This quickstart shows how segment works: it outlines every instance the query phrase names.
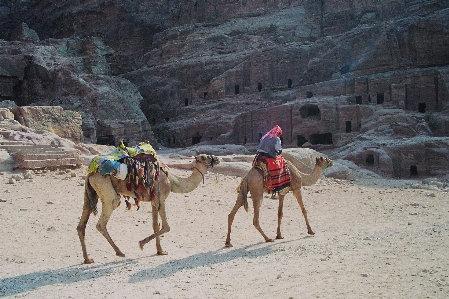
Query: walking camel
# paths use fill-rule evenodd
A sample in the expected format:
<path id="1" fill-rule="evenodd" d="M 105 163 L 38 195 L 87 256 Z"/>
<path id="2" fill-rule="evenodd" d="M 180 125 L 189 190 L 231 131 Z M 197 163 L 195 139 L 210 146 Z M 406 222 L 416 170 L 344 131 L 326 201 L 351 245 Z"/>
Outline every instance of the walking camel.
<path id="1" fill-rule="evenodd" d="M 103 235 L 115 251 L 116 255 L 123 257 L 125 256 L 122 252 L 115 244 L 108 232 L 106 227 L 112 213 L 120 204 L 120 195 L 135 197 L 134 192 L 127 189 L 126 180 L 120 180 L 112 176 L 103 177 L 100 173 L 88 174 L 85 182 L 84 201 L 82 213 L 77 229 L 82 249 L 85 264 L 89 264 L 95 261 L 88 256 L 85 241 L 85 229 L 91 213 L 96 214 L 96 208 L 99 198 L 102 203 L 102 211 L 96 226 L 97 230 Z M 165 255 L 168 253 L 162 249 L 160 242 L 160 236 L 170 231 L 169 225 L 167 221 L 165 206 L 165 201 L 171 192 L 176 193 L 187 193 L 193 191 L 199 184 L 204 179 L 204 175 L 209 167 L 219 164 L 219 158 L 213 155 L 201 154 L 195 157 L 195 163 L 191 175 L 185 178 L 176 176 L 169 172 L 167 176 L 165 172 L 160 171 L 159 179 L 155 180 L 154 185 L 154 190 L 158 190 L 158 197 L 151 200 L 147 191 L 141 201 L 150 201 L 152 206 L 152 224 L 154 233 L 139 242 L 139 246 L 143 250 L 144 245 L 153 239 L 156 239 L 156 249 L 158 255 Z M 158 215 L 160 215 L 162 223 L 162 228 L 159 228 Z"/>
<path id="2" fill-rule="evenodd" d="M 263 176 L 259 170 L 253 167 L 242 180 L 237 190 L 238 194 L 236 202 L 228 217 L 228 229 L 225 247 L 232 247 L 230 235 L 233 221 L 236 213 L 243 206 L 248 213 L 247 193 L 250 192 L 253 203 L 254 213 L 253 220 L 253 224 L 267 242 L 273 242 L 274 240 L 266 236 L 259 224 L 259 212 L 263 198 L 263 193 L 269 193 L 264 184 Z M 276 239 L 283 239 L 280 228 L 283 215 L 283 203 L 285 195 L 291 191 L 299 204 L 306 223 L 308 234 L 315 235 L 311 228 L 307 217 L 307 213 L 302 200 L 301 187 L 315 184 L 319 178 L 324 169 L 334 165 L 330 159 L 322 157 L 317 157 L 315 167 L 312 173 L 306 174 L 299 171 L 292 162 L 286 159 L 291 178 L 291 185 L 283 189 L 279 194 L 278 221 Z"/>

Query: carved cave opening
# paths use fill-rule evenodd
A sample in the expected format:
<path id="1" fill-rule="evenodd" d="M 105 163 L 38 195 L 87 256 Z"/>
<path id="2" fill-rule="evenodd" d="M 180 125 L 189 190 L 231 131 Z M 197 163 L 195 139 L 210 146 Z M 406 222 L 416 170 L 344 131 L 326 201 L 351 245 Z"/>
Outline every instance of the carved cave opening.
<path id="1" fill-rule="evenodd" d="M 417 176 L 418 174 L 418 169 L 416 165 L 411 165 L 410 168 L 410 176 Z"/>
<path id="2" fill-rule="evenodd" d="M 314 92 L 308 91 L 306 93 L 306 97 L 308 98 L 312 98 L 314 94 L 312 93 Z"/>
<path id="3" fill-rule="evenodd" d="M 234 90 L 235 95 L 238 95 L 240 93 L 239 86 L 240 85 L 235 85 Z"/>
<path id="4" fill-rule="evenodd" d="M 192 145 L 194 145 L 200 143 L 201 141 L 202 135 L 201 137 L 198 133 L 197 135 L 192 137 Z"/>
<path id="5" fill-rule="evenodd" d="M 300 147 L 308 141 L 305 137 L 301 135 L 297 135 L 297 146 Z"/>
<path id="6" fill-rule="evenodd" d="M 375 162 L 374 155 L 372 154 L 368 154 L 366 157 L 365 162 L 367 167 L 368 166 L 373 167 L 374 165 L 374 160 Z"/>
<path id="7" fill-rule="evenodd" d="M 97 142 L 95 143 L 102 145 L 108 145 L 115 146 L 115 139 L 113 135 L 103 135 L 101 136 L 97 136 Z"/>
<path id="8" fill-rule="evenodd" d="M 302 118 L 310 117 L 315 116 L 320 117 L 320 110 L 318 106 L 313 104 L 307 104 L 309 105 L 305 105 L 300 108 L 300 114 Z"/>
<path id="9" fill-rule="evenodd" d="M 262 83 L 259 82 L 257 88 L 257 89 L 260 93 L 262 90 Z"/>
<path id="10" fill-rule="evenodd" d="M 189 104 L 188 98 L 185 98 L 184 101 L 185 106 L 188 106 Z"/>
<path id="11" fill-rule="evenodd" d="M 378 104 L 383 104 L 384 102 L 384 93 L 377 93 L 377 99 L 376 97 L 377 103 Z"/>
<path id="12" fill-rule="evenodd" d="M 352 122 L 350 121 L 346 121 L 345 126 L 346 124 L 346 133 L 351 133 L 352 131 Z"/>
<path id="13" fill-rule="evenodd" d="M 311 134 L 310 137 L 310 142 L 312 145 L 323 144 L 333 144 L 332 133 L 319 133 L 315 134 Z"/>
<path id="14" fill-rule="evenodd" d="M 288 88 L 291 88 L 292 86 L 292 79 L 288 79 Z"/>
<path id="15" fill-rule="evenodd" d="M 422 103 L 418 103 L 418 112 L 423 113 L 427 112 L 426 111 L 426 103 L 424 102 L 420 102 Z"/>
<path id="16" fill-rule="evenodd" d="M 259 136 L 259 140 L 258 138 L 259 142 L 263 136 L 262 132 L 261 134 L 260 132 L 258 136 Z"/>
<path id="17" fill-rule="evenodd" d="M 355 97 L 356 103 L 357 104 L 362 104 L 362 96 L 357 96 Z"/>
<path id="18" fill-rule="evenodd" d="M 205 100 L 208 94 L 208 92 L 204 92 L 203 95 L 203 97 Z"/>

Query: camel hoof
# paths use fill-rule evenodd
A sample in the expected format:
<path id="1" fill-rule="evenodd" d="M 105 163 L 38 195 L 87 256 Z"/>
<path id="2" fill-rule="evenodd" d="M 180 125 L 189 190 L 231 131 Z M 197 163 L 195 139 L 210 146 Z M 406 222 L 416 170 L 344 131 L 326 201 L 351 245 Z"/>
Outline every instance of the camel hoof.
<path id="1" fill-rule="evenodd" d="M 269 242 L 274 242 L 274 240 L 272 239 L 267 239 L 264 241 Z"/>
<path id="2" fill-rule="evenodd" d="M 225 247 L 232 247 L 234 246 L 230 243 L 225 243 Z"/>
<path id="3" fill-rule="evenodd" d="M 313 235 L 316 234 L 312 231 L 308 231 L 309 236 L 310 235 Z"/>
<path id="4" fill-rule="evenodd" d="M 157 255 L 168 255 L 168 252 L 161 250 L 159 251 L 157 251 Z"/>
<path id="5" fill-rule="evenodd" d="M 85 259 L 84 262 L 84 264 L 90 264 L 94 263 L 94 260 L 92 259 Z"/>
<path id="6" fill-rule="evenodd" d="M 276 239 L 284 239 L 284 237 L 280 236 L 276 236 Z"/>
<path id="7" fill-rule="evenodd" d="M 139 241 L 139 247 L 142 251 L 143 250 L 145 243 L 143 241 Z"/>
<path id="8" fill-rule="evenodd" d="M 124 256 L 126 255 L 121 252 L 117 252 L 116 255 L 120 257 L 126 257 Z"/>

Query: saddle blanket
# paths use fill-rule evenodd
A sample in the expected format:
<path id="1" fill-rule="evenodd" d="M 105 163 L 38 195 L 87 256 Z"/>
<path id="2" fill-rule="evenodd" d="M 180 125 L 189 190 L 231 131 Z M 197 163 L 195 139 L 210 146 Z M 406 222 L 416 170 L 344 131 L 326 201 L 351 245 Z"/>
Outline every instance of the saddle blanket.
<path id="1" fill-rule="evenodd" d="M 269 192 L 278 192 L 285 188 L 290 186 L 291 182 L 291 177 L 287 165 L 285 161 L 281 155 L 275 158 L 266 157 L 258 154 L 255 158 L 253 162 L 253 167 L 257 168 L 262 171 L 264 178 L 265 185 Z"/>

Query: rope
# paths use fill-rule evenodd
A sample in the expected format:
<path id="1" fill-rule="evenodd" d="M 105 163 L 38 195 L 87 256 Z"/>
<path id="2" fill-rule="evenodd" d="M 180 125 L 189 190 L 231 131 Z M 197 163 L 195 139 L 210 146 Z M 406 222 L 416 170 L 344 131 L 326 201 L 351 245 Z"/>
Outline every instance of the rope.
<path id="1" fill-rule="evenodd" d="M 203 185 L 204 183 L 204 175 L 196 166 L 192 167 L 197 170 L 202 176 L 203 180 Z"/>

